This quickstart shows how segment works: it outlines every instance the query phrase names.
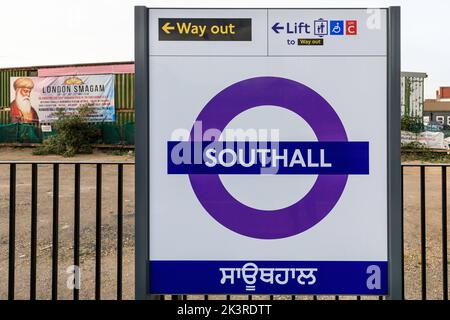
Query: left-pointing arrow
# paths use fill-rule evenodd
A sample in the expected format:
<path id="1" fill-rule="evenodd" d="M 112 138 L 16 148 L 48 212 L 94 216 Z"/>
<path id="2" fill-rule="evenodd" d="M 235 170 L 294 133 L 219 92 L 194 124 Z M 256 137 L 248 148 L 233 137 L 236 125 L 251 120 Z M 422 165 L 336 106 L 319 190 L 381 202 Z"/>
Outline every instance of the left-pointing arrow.
<path id="1" fill-rule="evenodd" d="M 280 34 L 279 30 L 283 30 L 284 28 L 282 25 L 281 27 L 279 22 L 278 22 L 276 23 L 272 26 L 272 30 L 276 33 L 278 34 L 279 32 Z"/>
<path id="2" fill-rule="evenodd" d="M 175 29 L 175 27 L 174 26 L 170 26 L 170 22 L 168 22 L 164 24 L 162 28 L 162 29 L 166 34 L 170 34 L 171 33 L 170 31 Z"/>

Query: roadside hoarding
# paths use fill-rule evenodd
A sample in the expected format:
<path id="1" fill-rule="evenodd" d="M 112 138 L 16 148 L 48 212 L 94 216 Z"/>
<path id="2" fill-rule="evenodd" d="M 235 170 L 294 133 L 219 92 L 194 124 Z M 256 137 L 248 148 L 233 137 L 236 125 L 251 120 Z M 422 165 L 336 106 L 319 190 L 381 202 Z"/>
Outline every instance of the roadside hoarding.
<path id="1" fill-rule="evenodd" d="M 137 296 L 141 298 L 147 294 L 310 294 L 387 295 L 399 299 L 399 238 L 391 233 L 399 228 L 399 128 L 394 119 L 399 118 L 399 82 L 398 47 L 392 44 L 398 28 L 398 8 L 388 9 L 152 9 L 138 7 L 136 12 L 137 130 L 137 239 Z M 396 111 L 390 106 L 398 99 Z"/>
<path id="2" fill-rule="evenodd" d="M 11 77 L 10 82 L 11 101 L 10 108 L 12 122 L 33 123 L 39 122 L 44 123 L 52 122 L 57 119 L 57 111 L 62 110 L 66 113 L 73 113 L 83 106 L 89 106 L 91 110 L 87 117 L 88 121 L 95 122 L 100 122 L 104 121 L 109 122 L 115 121 L 114 90 L 114 74 L 105 74 L 103 75 L 82 75 L 50 77 Z"/>

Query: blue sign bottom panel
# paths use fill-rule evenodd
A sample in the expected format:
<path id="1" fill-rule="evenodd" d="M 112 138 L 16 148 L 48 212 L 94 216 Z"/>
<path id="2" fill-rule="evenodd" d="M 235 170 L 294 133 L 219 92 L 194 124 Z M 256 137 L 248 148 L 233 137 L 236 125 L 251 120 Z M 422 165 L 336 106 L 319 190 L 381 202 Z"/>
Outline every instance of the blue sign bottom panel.
<path id="1" fill-rule="evenodd" d="M 149 261 L 149 294 L 292 294 L 339 295 L 388 295 L 388 263 L 383 261 L 247 261 Z"/>

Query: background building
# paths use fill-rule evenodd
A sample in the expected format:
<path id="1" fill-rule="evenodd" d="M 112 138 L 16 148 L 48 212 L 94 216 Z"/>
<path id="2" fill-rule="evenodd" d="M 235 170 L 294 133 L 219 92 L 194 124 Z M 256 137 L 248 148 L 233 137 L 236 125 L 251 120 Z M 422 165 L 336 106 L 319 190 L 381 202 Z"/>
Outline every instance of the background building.
<path id="1" fill-rule="evenodd" d="M 401 113 L 402 117 L 406 115 L 406 116 L 415 117 L 422 119 L 423 115 L 424 107 L 424 81 L 427 77 L 427 73 L 411 72 L 402 72 L 401 77 Z"/>
<path id="2" fill-rule="evenodd" d="M 440 87 L 436 94 L 436 99 L 425 99 L 424 116 L 424 123 L 437 123 L 445 127 L 450 127 L 450 87 Z"/>
<path id="3" fill-rule="evenodd" d="M 36 124 L 34 128 L 26 128 L 27 134 L 21 134 L 19 131 L 24 129 L 24 127 L 12 127 L 14 125 L 6 126 L 11 123 L 10 110 L 10 77 L 43 77 L 66 76 L 87 75 L 114 74 L 114 88 L 115 122 L 101 124 L 102 135 L 103 137 L 102 142 L 108 144 L 124 143 L 129 144 L 134 143 L 134 123 L 135 119 L 134 106 L 134 62 L 116 62 L 114 63 L 84 64 L 73 65 L 45 66 L 13 68 L 0 69 L 0 142 L 40 142 L 46 135 L 40 130 L 45 123 Z M 125 138 L 125 130 L 128 136 Z M 28 137 L 33 135 L 33 139 Z"/>

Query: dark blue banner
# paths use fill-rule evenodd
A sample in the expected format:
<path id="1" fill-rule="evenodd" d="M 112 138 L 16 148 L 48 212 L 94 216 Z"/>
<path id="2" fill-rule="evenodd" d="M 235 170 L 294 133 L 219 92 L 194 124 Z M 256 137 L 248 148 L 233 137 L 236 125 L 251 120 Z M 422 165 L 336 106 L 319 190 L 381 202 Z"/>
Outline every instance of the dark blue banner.
<path id="1" fill-rule="evenodd" d="M 294 294 L 347 295 L 386 295 L 388 291 L 387 262 L 383 261 L 257 261 L 250 262 L 241 261 L 149 261 L 149 293 L 154 294 Z"/>
<path id="2" fill-rule="evenodd" d="M 280 174 L 284 175 L 301 174 L 318 174 L 339 175 L 343 174 L 362 175 L 369 175 L 369 142 L 289 142 L 285 141 L 275 142 L 197 142 L 186 141 L 182 142 L 169 141 L 167 145 L 168 167 L 168 174 Z"/>

